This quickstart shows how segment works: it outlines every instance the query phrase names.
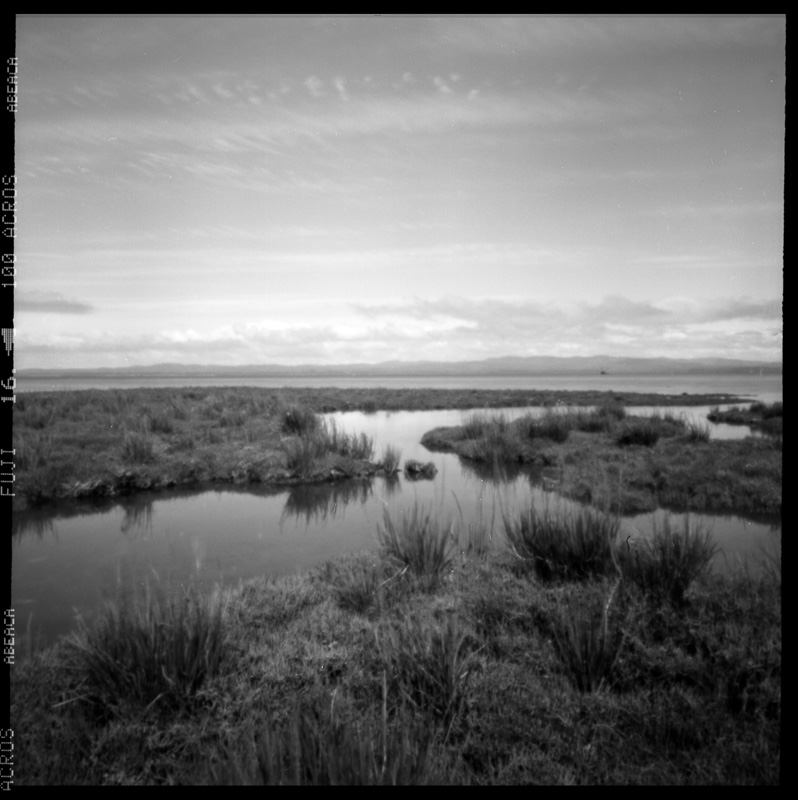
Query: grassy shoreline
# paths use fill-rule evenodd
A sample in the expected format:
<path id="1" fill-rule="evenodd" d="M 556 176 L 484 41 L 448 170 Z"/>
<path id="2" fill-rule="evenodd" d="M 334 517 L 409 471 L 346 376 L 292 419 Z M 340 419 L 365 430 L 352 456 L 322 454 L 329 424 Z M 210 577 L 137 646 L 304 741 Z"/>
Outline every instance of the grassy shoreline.
<path id="1" fill-rule="evenodd" d="M 117 604 L 95 628 L 21 662 L 12 672 L 11 723 L 15 731 L 15 777 L 19 784 L 445 783 L 452 784 L 776 784 L 780 782 L 781 684 L 781 565 L 756 581 L 743 573 L 720 578 L 704 569 L 711 544 L 696 532 L 663 531 L 659 545 L 632 553 L 614 539 L 611 517 L 505 519 L 505 528 L 517 555 L 497 552 L 484 531 L 461 530 L 420 510 L 407 524 L 380 526 L 381 553 L 344 557 L 302 575 L 274 581 L 252 580 L 233 592 L 174 604 L 149 598 L 136 609 Z"/>
<path id="2" fill-rule="evenodd" d="M 190 388 L 176 389 L 144 389 L 25 393 L 18 396 L 14 408 L 15 511 L 54 500 L 110 497 L 147 490 L 212 482 L 278 485 L 363 478 L 391 468 L 391 458 L 362 458 L 352 446 L 328 445 L 330 441 L 306 436 L 285 421 L 290 409 L 299 409 L 299 414 L 353 410 L 357 411 L 491 408 L 516 406 L 597 405 L 611 401 L 634 405 L 711 405 L 740 399 L 723 395 L 647 395 L 630 393 L 506 390 L 324 389 Z"/>

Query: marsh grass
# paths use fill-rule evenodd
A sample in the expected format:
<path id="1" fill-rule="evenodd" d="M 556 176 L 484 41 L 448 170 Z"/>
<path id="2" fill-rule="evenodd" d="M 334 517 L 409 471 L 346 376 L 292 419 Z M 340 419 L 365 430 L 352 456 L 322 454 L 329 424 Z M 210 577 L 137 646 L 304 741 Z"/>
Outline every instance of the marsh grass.
<path id="1" fill-rule="evenodd" d="M 432 716 L 449 729 L 464 707 L 468 680 L 475 665 L 475 655 L 472 638 L 453 613 L 449 613 L 444 623 L 434 628 L 422 624 L 408 616 L 399 621 L 380 625 L 375 632 L 375 642 L 377 657 L 387 677 L 388 686 L 398 693 L 409 706 Z"/>
<path id="2" fill-rule="evenodd" d="M 506 429 L 508 424 L 506 416 L 502 413 L 498 413 L 490 415 L 482 411 L 474 411 L 469 414 L 464 416 L 462 423 L 462 430 L 463 438 L 468 439 L 478 439 L 482 437 L 489 431 L 496 428 L 501 430 Z"/>
<path id="3" fill-rule="evenodd" d="M 20 470 L 30 470 L 37 469 L 47 464 L 53 451 L 55 443 L 53 435 L 31 431 L 26 434 L 18 434 L 14 439 L 14 466 Z"/>
<path id="4" fill-rule="evenodd" d="M 521 455 L 520 447 L 521 443 L 514 429 L 508 429 L 498 426 L 489 426 L 485 428 L 481 437 L 467 442 L 467 449 L 463 451 L 467 457 L 476 461 L 497 463 L 518 461 Z"/>
<path id="5" fill-rule="evenodd" d="M 710 441 L 710 429 L 708 425 L 698 422 L 685 420 L 685 439 L 692 443 L 706 443 Z"/>
<path id="6" fill-rule="evenodd" d="M 382 582 L 382 574 L 378 566 L 369 562 L 359 561 L 342 567 L 330 575 L 329 579 L 334 588 L 338 604 L 342 609 L 364 615 L 372 606 L 378 598 L 378 591 Z"/>
<path id="7" fill-rule="evenodd" d="M 370 460 L 374 455 L 373 438 L 363 433 L 359 434 L 353 433 L 349 434 L 338 428 L 336 420 L 322 420 L 316 434 L 323 443 L 323 447 L 328 451 L 347 457 L 366 460 Z"/>
<path id="8" fill-rule="evenodd" d="M 67 640 L 76 657 L 76 665 L 83 678 L 82 694 L 102 710 L 110 709 L 129 701 L 150 705 L 159 702 L 162 707 L 181 706 L 197 694 L 204 681 L 218 672 L 223 657 L 225 640 L 224 627 L 225 605 L 218 592 L 206 597 L 190 590 L 177 597 L 168 597 L 163 589 L 152 590 L 147 582 L 143 597 L 120 596 L 115 602 L 108 604 L 91 628 L 79 617 L 79 630 Z"/>
<path id="9" fill-rule="evenodd" d="M 554 513 L 548 505 L 540 513 L 533 505 L 514 520 L 505 514 L 503 521 L 506 538 L 512 552 L 524 562 L 531 564 L 539 577 L 545 581 L 556 578 L 581 579 L 591 576 L 608 574 L 613 567 L 612 557 L 613 549 L 620 527 L 619 518 L 592 508 L 585 508 L 572 512 L 561 510 Z"/>
<path id="10" fill-rule="evenodd" d="M 695 579 L 707 572 L 718 549 L 710 532 L 698 526 L 692 525 L 687 515 L 681 530 L 675 529 L 670 520 L 670 515 L 666 515 L 661 526 L 655 523 L 651 539 L 640 538 L 636 541 L 634 547 L 627 550 L 621 549 L 619 559 L 624 577 L 637 586 L 646 598 L 653 603 L 669 602 L 678 609 L 685 605 L 685 594 Z"/>
<path id="11" fill-rule="evenodd" d="M 416 503 L 410 516 L 403 515 L 400 525 L 395 525 L 387 508 L 384 511 L 384 523 L 377 528 L 377 540 L 388 556 L 398 563 L 408 567 L 412 573 L 431 589 L 446 575 L 453 560 L 455 546 L 452 540 L 453 525 L 440 523 L 430 510 L 425 512 Z"/>
<path id="12" fill-rule="evenodd" d="M 622 424 L 618 430 L 615 440 L 619 446 L 639 445 L 649 447 L 653 447 L 659 439 L 661 431 L 655 420 L 649 419 L 633 422 L 627 421 Z"/>
<path id="13" fill-rule="evenodd" d="M 300 436 L 314 432 L 319 426 L 320 422 L 319 418 L 313 411 L 306 407 L 298 404 L 286 404 L 281 410 L 282 430 L 286 433 Z"/>
<path id="14" fill-rule="evenodd" d="M 406 712 L 389 721 L 385 712 L 380 723 L 357 724 L 341 719 L 334 699 L 329 708 L 322 702 L 297 704 L 291 717 L 283 723 L 272 722 L 261 729 L 258 736 L 243 746 L 239 743 L 227 749 L 225 755 L 210 767 L 210 783 L 228 785 L 319 785 L 342 786 L 371 785 L 413 785 L 440 782 L 440 777 L 432 762 L 433 732 L 429 726 L 412 719 Z M 383 709 L 388 705 L 384 695 Z"/>
<path id="15" fill-rule="evenodd" d="M 148 414 L 148 429 L 154 433 L 173 434 L 175 430 L 175 426 L 173 416 L 164 408 L 160 408 Z"/>
<path id="16" fill-rule="evenodd" d="M 190 704 L 155 702 L 151 708 L 123 700 L 115 687 L 111 708 L 97 698 L 72 648 L 62 643 L 18 664 L 11 672 L 10 725 L 15 729 L 15 783 L 23 784 L 372 783 L 505 784 L 760 784 L 781 782 L 781 596 L 770 582 L 738 573 L 702 577 L 684 609 L 651 604 L 621 583 L 613 600 L 609 581 L 543 584 L 499 549 L 488 558 L 470 561 L 434 595 L 419 593 L 414 582 L 391 580 L 397 595 L 364 617 L 339 607 L 334 579 L 340 565 L 275 580 L 249 580 L 234 593 L 225 620 L 225 657 L 217 677 L 204 681 Z M 360 557 L 389 576 L 406 569 L 370 554 Z M 95 706 L 76 700 L 85 696 L 96 698 Z M 616 659 L 619 632 L 625 635 Z"/>
<path id="17" fill-rule="evenodd" d="M 304 477 L 310 476 L 313 472 L 316 460 L 332 453 L 347 458 L 363 460 L 370 460 L 373 456 L 373 439 L 363 434 L 347 433 L 339 429 L 334 420 L 322 420 L 311 430 L 307 430 L 301 434 L 282 440 L 279 446 L 284 453 L 287 469 Z"/>
<path id="18" fill-rule="evenodd" d="M 401 458 L 401 450 L 393 445 L 386 445 L 383 449 L 382 458 L 381 462 L 384 470 L 387 475 L 392 475 L 398 472 Z"/>
<path id="19" fill-rule="evenodd" d="M 303 435 L 291 437 L 280 442 L 280 447 L 284 454 L 286 466 L 289 471 L 304 477 L 310 476 L 313 472 L 316 460 L 324 456 L 327 452 L 327 442 L 314 431 Z"/>
<path id="20" fill-rule="evenodd" d="M 139 431 L 125 431 L 121 454 L 123 461 L 130 463 L 147 463 L 152 462 L 155 458 L 154 442 L 145 424 Z"/>
<path id="21" fill-rule="evenodd" d="M 622 649 L 623 641 L 622 626 L 609 624 L 610 607 L 619 585 L 617 580 L 605 602 L 598 608 L 585 604 L 579 604 L 560 611 L 559 623 L 555 626 L 554 633 L 555 648 L 560 661 L 573 685 L 581 692 L 598 692 L 607 686 Z"/>
<path id="22" fill-rule="evenodd" d="M 494 505 L 490 521 L 483 520 L 483 507 L 482 496 L 477 499 L 479 510 L 477 515 L 466 520 L 457 496 L 452 492 L 457 507 L 460 519 L 460 523 L 455 532 L 459 551 L 463 557 L 467 559 L 473 556 L 480 558 L 489 553 L 493 544 L 493 533 L 495 525 L 495 516 L 496 510 Z"/>
<path id="23" fill-rule="evenodd" d="M 558 411 L 549 408 L 538 422 L 535 428 L 536 435 L 547 438 L 556 443 L 564 443 L 568 438 L 573 425 L 573 419 L 571 415 L 566 412 Z"/>

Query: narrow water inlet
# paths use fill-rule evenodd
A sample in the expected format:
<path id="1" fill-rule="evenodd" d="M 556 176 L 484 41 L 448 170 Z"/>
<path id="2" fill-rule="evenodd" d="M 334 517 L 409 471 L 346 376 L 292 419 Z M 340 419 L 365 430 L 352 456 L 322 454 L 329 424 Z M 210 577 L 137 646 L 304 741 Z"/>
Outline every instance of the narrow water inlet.
<path id="1" fill-rule="evenodd" d="M 557 503 L 576 508 L 534 480 L 530 469 L 516 469 L 501 477 L 448 453 L 430 453 L 419 443 L 424 431 L 463 422 L 463 411 L 427 411 L 329 414 L 348 433 L 363 433 L 374 438 L 376 460 L 388 444 L 401 450 L 401 460 L 432 461 L 438 469 L 435 479 L 412 481 L 403 476 L 286 488 L 216 486 L 137 495 L 91 510 L 73 505 L 20 513 L 13 518 L 12 604 L 16 611 L 17 641 L 29 631 L 46 643 L 75 628 L 75 612 L 89 617 L 120 589 L 154 581 L 176 589 L 194 583 L 207 590 L 217 583 L 231 587 L 242 579 L 299 572 L 345 553 L 377 549 L 376 532 L 386 508 L 395 521 L 418 506 L 435 511 L 442 520 L 490 526 L 496 540 L 501 540 L 502 516 L 516 514 L 531 504 Z M 723 551 L 715 559 L 716 569 L 726 569 L 746 560 L 754 569 L 764 550 L 780 543 L 781 520 L 691 513 L 691 523 L 711 529 Z M 640 515 L 622 520 L 626 536 L 646 535 L 657 515 Z M 520 416 L 528 409 L 506 409 L 507 417 Z M 674 514 L 674 525 L 681 527 L 681 518 Z"/>

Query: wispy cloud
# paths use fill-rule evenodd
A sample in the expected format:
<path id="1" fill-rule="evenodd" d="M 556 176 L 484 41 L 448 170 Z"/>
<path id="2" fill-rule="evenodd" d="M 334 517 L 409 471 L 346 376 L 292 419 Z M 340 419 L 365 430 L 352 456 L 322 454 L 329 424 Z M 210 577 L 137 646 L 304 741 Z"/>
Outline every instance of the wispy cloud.
<path id="1" fill-rule="evenodd" d="M 15 311 L 57 314 L 75 314 L 82 315 L 90 313 L 95 309 L 89 304 L 67 299 L 56 293 L 44 291 L 29 291 L 17 290 L 14 300 Z"/>

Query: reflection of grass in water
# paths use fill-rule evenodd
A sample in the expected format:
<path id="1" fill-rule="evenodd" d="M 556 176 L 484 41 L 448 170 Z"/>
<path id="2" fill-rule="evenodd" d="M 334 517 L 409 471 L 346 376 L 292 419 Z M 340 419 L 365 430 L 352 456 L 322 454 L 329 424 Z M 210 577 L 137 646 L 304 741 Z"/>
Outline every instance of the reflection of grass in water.
<path id="1" fill-rule="evenodd" d="M 281 522 L 289 517 L 304 518 L 307 524 L 320 522 L 330 518 L 335 518 L 350 503 L 366 503 L 373 494 L 373 488 L 370 482 L 358 481 L 347 481 L 333 484 L 319 485 L 301 485 L 292 487 L 287 496 L 281 517 Z"/>
<path id="2" fill-rule="evenodd" d="M 469 478 L 475 478 L 492 486 L 501 487 L 513 482 L 522 474 L 528 473 L 529 467 L 516 462 L 509 462 L 503 463 L 498 461 L 486 462 L 460 458 L 459 461 L 463 475 Z"/>
<path id="3" fill-rule="evenodd" d="M 392 474 L 388 475 L 385 475 L 382 480 L 383 490 L 384 497 L 389 498 L 395 495 L 401 488 L 401 482 L 398 474 Z"/>
<path id="4" fill-rule="evenodd" d="M 31 533 L 35 534 L 38 538 L 43 538 L 45 534 L 49 534 L 56 535 L 53 518 L 49 514 L 45 515 L 38 511 L 37 513 L 29 514 L 23 518 L 18 515 L 12 515 L 12 536 L 21 538 L 25 534 Z"/>
<path id="5" fill-rule="evenodd" d="M 153 502 L 149 501 L 144 503 L 139 502 L 135 502 L 124 507 L 124 517 L 120 529 L 122 533 L 128 533 L 131 529 L 143 532 L 152 531 Z"/>

